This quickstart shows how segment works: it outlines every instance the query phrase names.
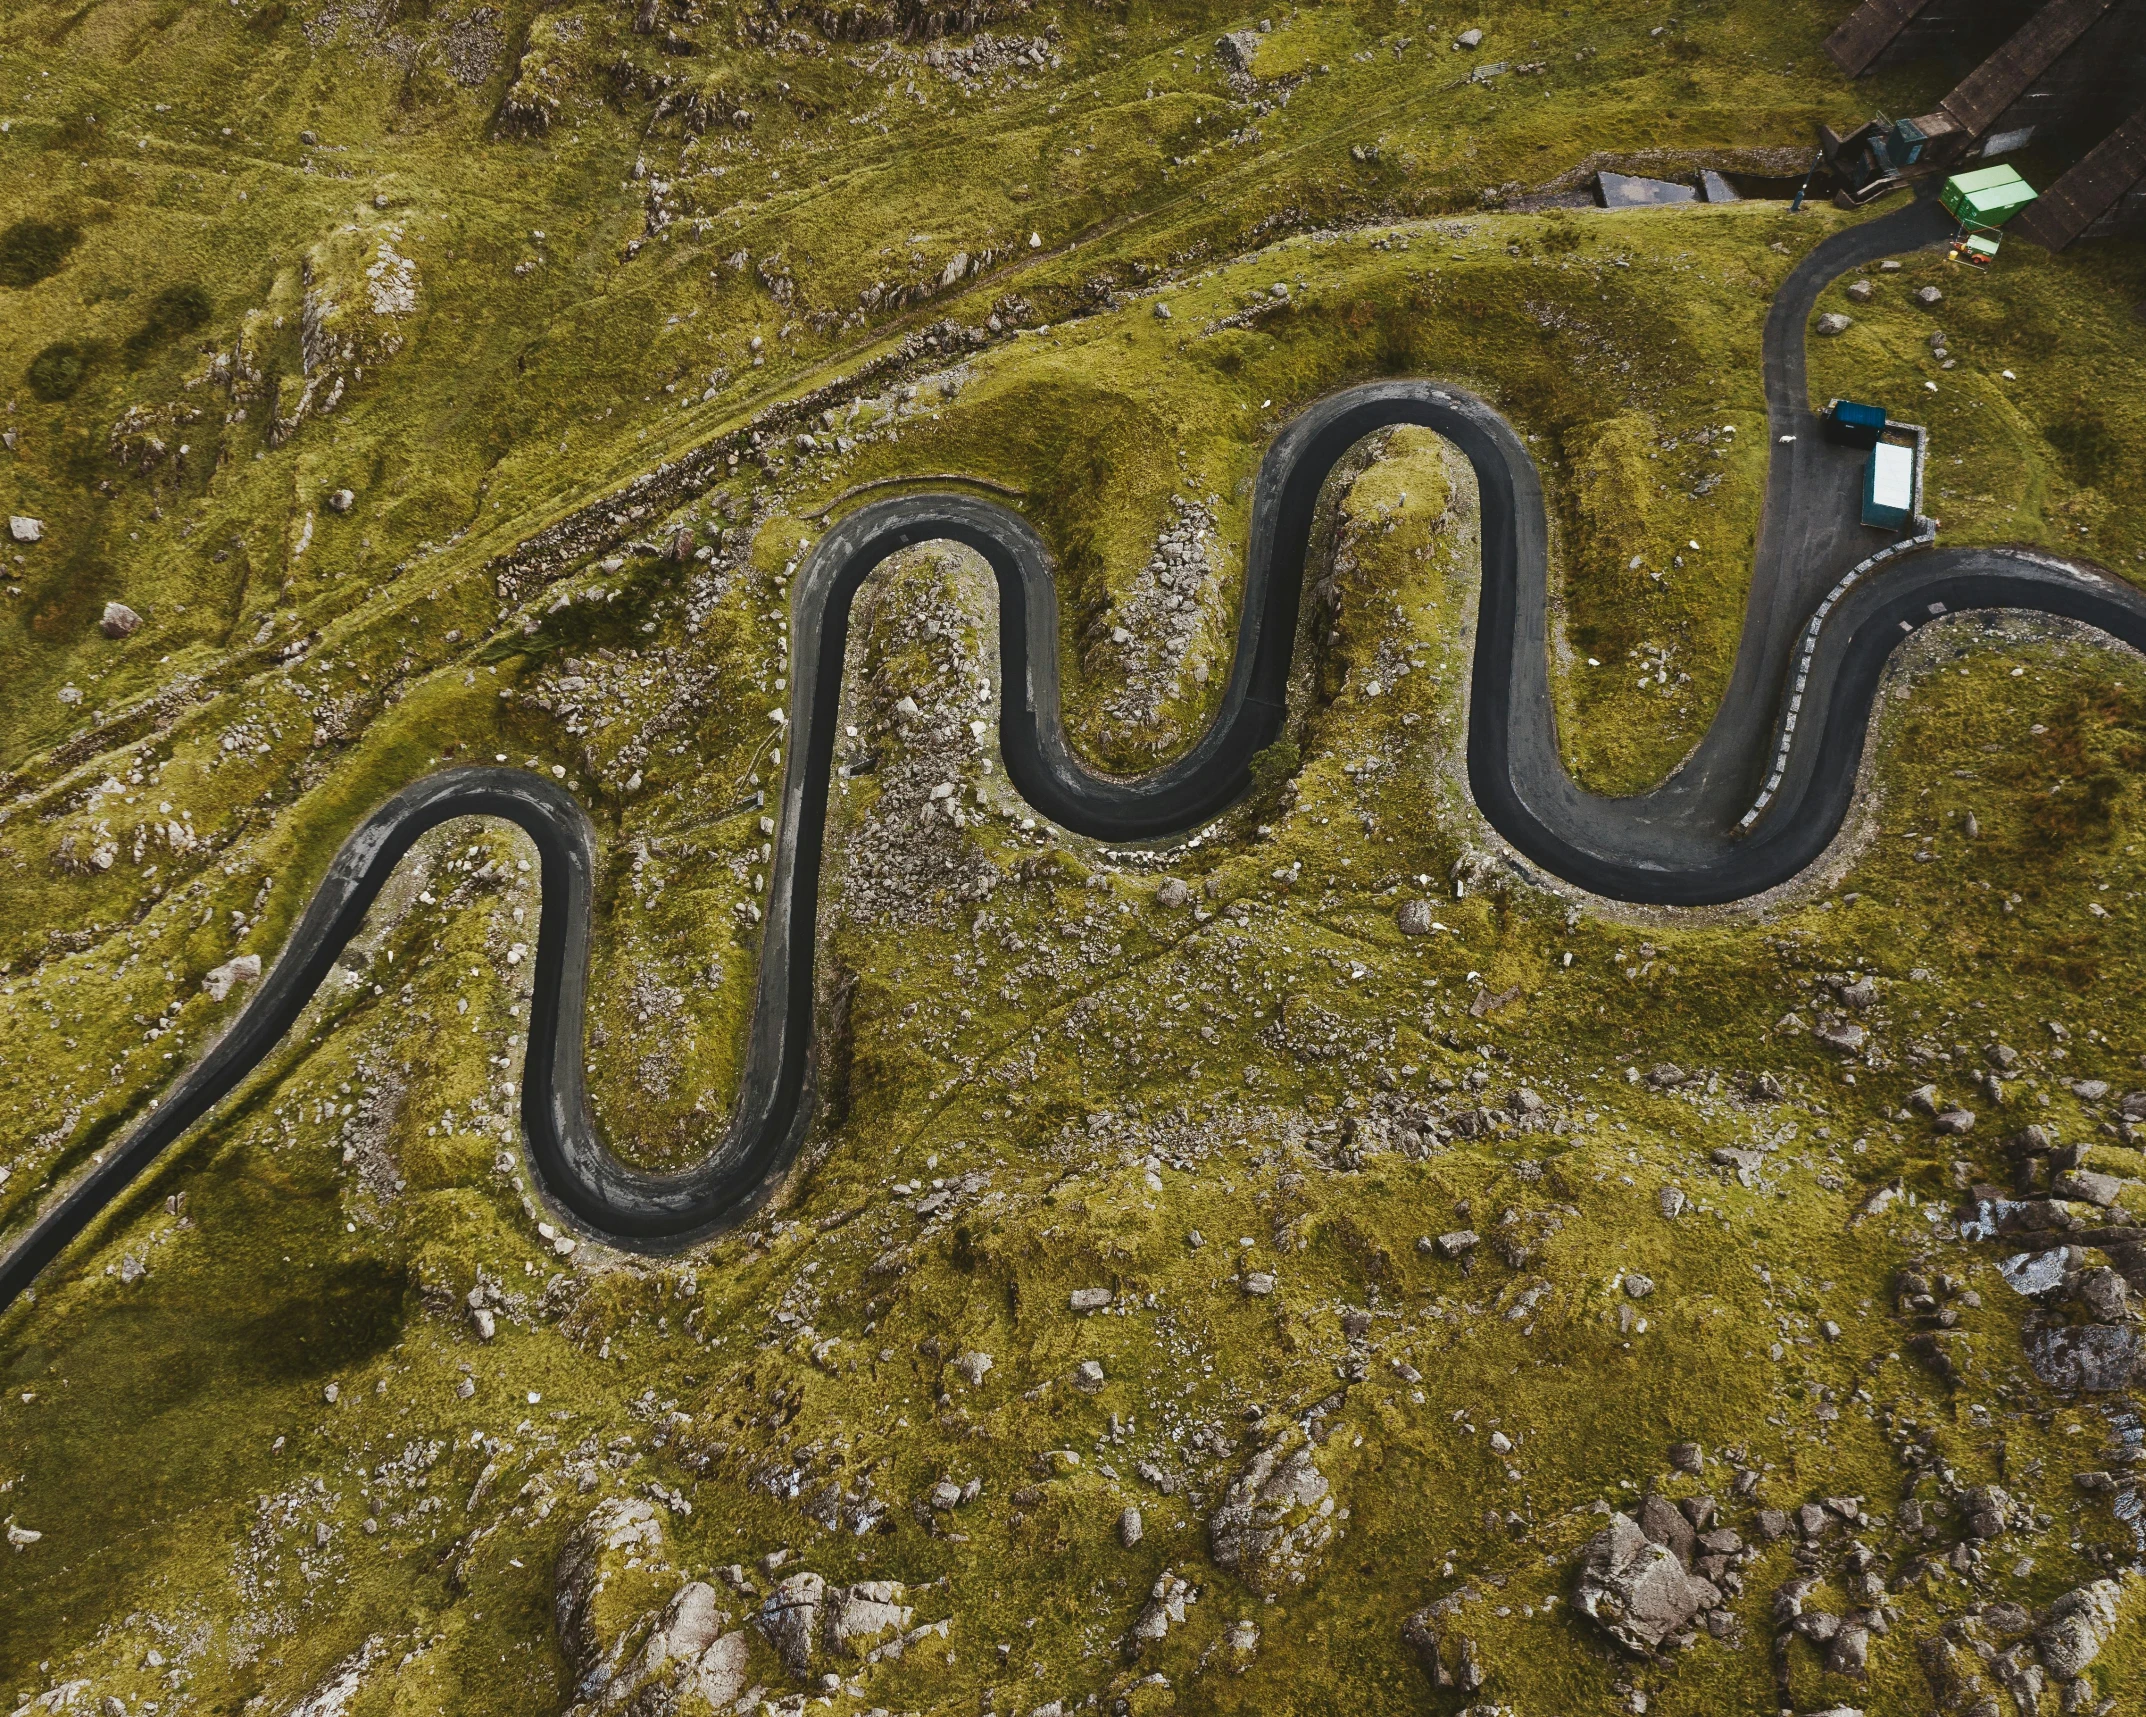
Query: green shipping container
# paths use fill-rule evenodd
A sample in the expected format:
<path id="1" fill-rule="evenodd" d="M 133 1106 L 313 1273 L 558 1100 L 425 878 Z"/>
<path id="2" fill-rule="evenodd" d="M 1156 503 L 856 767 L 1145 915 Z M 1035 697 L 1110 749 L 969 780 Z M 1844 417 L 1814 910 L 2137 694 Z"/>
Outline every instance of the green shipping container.
<path id="1" fill-rule="evenodd" d="M 1965 225 L 1976 227 L 1999 227 L 2034 200 L 2037 194 L 2013 167 L 2002 165 L 1950 177 L 1942 188 L 1941 201 L 1944 207 Z"/>

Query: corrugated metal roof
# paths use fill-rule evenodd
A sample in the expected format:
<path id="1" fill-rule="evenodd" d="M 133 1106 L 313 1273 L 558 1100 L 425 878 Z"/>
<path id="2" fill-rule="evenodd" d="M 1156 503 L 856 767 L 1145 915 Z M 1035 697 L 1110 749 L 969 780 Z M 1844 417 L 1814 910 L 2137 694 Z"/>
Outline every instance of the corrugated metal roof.
<path id="1" fill-rule="evenodd" d="M 2146 106 L 2142 108 L 2049 187 L 2018 219 L 2013 229 L 2052 250 L 2062 250 L 2146 179 Z"/>
<path id="2" fill-rule="evenodd" d="M 1823 44 L 1837 65 L 1851 77 L 1861 75 L 1932 0 L 1866 0 Z"/>
<path id="3" fill-rule="evenodd" d="M 2114 0 L 2050 0 L 2024 26 L 1940 102 L 1940 109 L 1952 117 L 1972 136 L 1980 135 L 2029 90 L 2036 80 L 2106 12 Z"/>

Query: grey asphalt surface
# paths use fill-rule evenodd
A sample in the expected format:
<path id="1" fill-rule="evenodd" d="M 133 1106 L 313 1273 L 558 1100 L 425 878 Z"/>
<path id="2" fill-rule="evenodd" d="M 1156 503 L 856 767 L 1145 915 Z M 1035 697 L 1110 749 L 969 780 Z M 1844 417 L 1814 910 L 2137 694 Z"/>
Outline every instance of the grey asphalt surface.
<path id="1" fill-rule="evenodd" d="M 2112 579 L 2041 556 L 1987 549 L 1925 551 L 1902 558 L 1852 589 L 1820 630 L 1785 779 L 1749 834 L 1736 830 L 1768 769 L 1791 653 L 1820 596 L 1876 543 L 1854 526 L 1853 474 L 1821 444 L 1803 392 L 1803 323 L 1827 278 L 1933 236 L 1930 213 L 1918 204 L 1825 241 L 1790 275 L 1767 326 L 1765 361 L 1775 452 L 1742 643 L 1723 708 L 1688 765 L 1648 795 L 1612 800 L 1583 793 L 1563 771 L 1549 692 L 1547 528 L 1538 474 L 1521 438 L 1491 407 L 1463 390 L 1425 381 L 1374 382 L 1321 400 L 1281 431 L 1259 469 L 1235 662 L 1215 722 L 1184 757 L 1129 782 L 1091 774 L 1072 753 L 1061 725 L 1055 576 L 1044 544 L 1016 513 L 968 496 L 922 495 L 864 505 L 827 532 L 801 570 L 795 590 L 789 748 L 753 1017 L 736 1109 L 723 1141 L 695 1168 L 654 1175 L 621 1164 L 594 1127 L 583 1082 L 583 1017 L 597 843 L 585 813 L 561 787 L 525 771 L 465 767 L 423 778 L 387 802 L 346 842 L 275 965 L 228 1031 L 104 1160 L 49 1205 L 0 1264 L 0 1307 L 5 1307 L 150 1164 L 249 1073 L 299 1017 L 396 864 L 422 833 L 455 816 L 494 815 L 522 826 L 540 849 L 543 899 L 521 1107 L 533 1168 L 548 1201 L 572 1225 L 622 1248 L 671 1252 L 737 1222 L 763 1202 L 792 1158 L 809 1118 L 814 954 L 823 836 L 852 599 L 865 577 L 900 547 L 952 538 L 981 552 L 998 579 L 1002 662 L 1001 749 L 1011 781 L 1039 812 L 1078 834 L 1121 842 L 1187 833 L 1226 809 L 1247 788 L 1252 757 L 1281 734 L 1301 590 L 1318 494 L 1337 463 L 1368 434 L 1399 423 L 1424 425 L 1449 438 L 1472 463 L 1481 491 L 1483 586 L 1472 675 L 1468 754 L 1471 789 L 1488 819 L 1519 852 L 1567 882 L 1615 900 L 1692 906 L 1745 898 L 1792 878 L 1822 853 L 1849 810 L 1873 701 L 1894 645 L 1940 613 L 2006 607 L 2070 616 L 2146 650 L 2146 600 Z"/>

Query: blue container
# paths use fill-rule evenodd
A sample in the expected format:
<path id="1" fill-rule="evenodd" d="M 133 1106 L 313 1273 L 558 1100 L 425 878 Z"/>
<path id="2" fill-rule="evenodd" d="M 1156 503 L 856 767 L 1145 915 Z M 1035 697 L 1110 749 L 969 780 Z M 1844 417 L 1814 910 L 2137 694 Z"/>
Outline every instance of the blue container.
<path id="1" fill-rule="evenodd" d="M 1901 530 L 1909 524 L 1914 509 L 1915 460 L 1913 448 L 1882 441 L 1872 448 L 1866 471 L 1862 521 L 1866 527 Z"/>
<path id="2" fill-rule="evenodd" d="M 1876 445 L 1888 421 L 1886 408 L 1843 399 L 1835 399 L 1829 402 L 1822 416 L 1822 427 L 1827 440 L 1838 445 L 1871 448 Z"/>

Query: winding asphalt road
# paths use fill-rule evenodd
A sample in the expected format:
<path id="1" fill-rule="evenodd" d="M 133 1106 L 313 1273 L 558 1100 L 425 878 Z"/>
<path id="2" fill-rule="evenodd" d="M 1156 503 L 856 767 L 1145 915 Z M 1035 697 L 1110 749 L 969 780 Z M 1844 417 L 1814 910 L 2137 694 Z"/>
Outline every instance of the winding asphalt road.
<path id="1" fill-rule="evenodd" d="M 1610 800 L 1583 793 L 1562 769 L 1550 692 L 1548 535 L 1539 476 L 1520 436 L 1486 403 L 1461 389 L 1416 380 L 1356 386 L 1316 404 L 1280 433 L 1259 470 L 1233 672 L 1214 722 L 1185 756 L 1133 781 L 1096 776 L 1072 754 L 1061 723 L 1056 585 L 1045 545 L 1016 513 L 957 494 L 907 497 L 861 506 L 822 538 L 796 580 L 789 749 L 752 1024 L 736 1111 L 724 1141 L 697 1167 L 663 1175 L 631 1169 L 608 1150 L 591 1119 L 583 1078 L 583 1021 L 596 856 L 592 826 L 572 796 L 539 776 L 509 769 L 456 768 L 422 779 L 388 801 L 346 842 L 278 961 L 228 1031 L 146 1120 L 40 1216 L 0 1266 L 3 1308 L 149 1164 L 246 1076 L 295 1022 L 412 842 L 450 817 L 493 815 L 520 825 L 539 848 L 543 895 L 521 1109 L 532 1161 L 547 1199 L 572 1224 L 621 1248 L 669 1252 L 731 1225 L 759 1206 L 792 1158 L 809 1116 L 814 951 L 825 817 L 852 603 L 861 582 L 895 551 L 948 538 L 977 550 L 997 575 L 1002 665 L 1001 749 L 1011 781 L 1037 812 L 1082 835 L 1120 843 L 1185 833 L 1214 818 L 1246 790 L 1253 756 L 1281 735 L 1306 560 L 1319 493 L 1338 462 L 1369 434 L 1404 423 L 1438 431 L 1469 459 L 1481 489 L 1482 589 L 1472 675 L 1468 757 L 1471 791 L 1496 830 L 1538 866 L 1590 892 L 1628 902 L 1697 906 L 1749 897 L 1794 877 L 1825 850 L 1849 810 L 1874 697 L 1893 647 L 1939 613 L 2004 607 L 2068 616 L 2146 650 L 2146 600 L 2112 579 L 2040 556 L 1988 549 L 1919 552 L 1884 566 L 1831 603 L 1824 595 L 1872 543 L 1853 523 L 1853 474 L 1824 445 L 1804 394 L 1803 333 L 1819 289 L 1845 270 L 1943 238 L 1943 215 L 1918 203 L 1825 240 L 1790 274 L 1772 308 L 1763 348 L 1774 457 L 1743 636 L 1725 701 L 1706 738 L 1678 772 L 1644 796 Z M 1771 772 L 1784 708 L 1796 711 L 1785 768 L 1756 821 L 1744 818 Z"/>

